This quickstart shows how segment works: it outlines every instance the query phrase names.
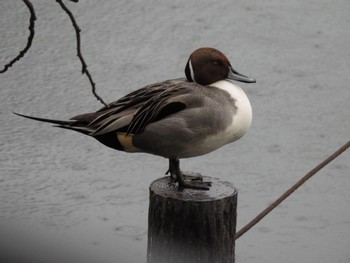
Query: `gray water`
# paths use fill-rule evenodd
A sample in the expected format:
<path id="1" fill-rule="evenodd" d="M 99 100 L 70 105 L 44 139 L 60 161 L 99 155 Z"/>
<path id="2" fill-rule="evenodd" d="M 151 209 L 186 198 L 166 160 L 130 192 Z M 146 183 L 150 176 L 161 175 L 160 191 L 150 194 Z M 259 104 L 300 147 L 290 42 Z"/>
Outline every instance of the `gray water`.
<path id="1" fill-rule="evenodd" d="M 66 1 L 82 30 L 82 50 L 97 86 L 98 93 L 108 102 L 150 83 L 184 76 L 183 70 L 189 54 L 198 47 L 207 46 L 216 47 L 224 52 L 238 71 L 257 79 L 257 84 L 240 84 L 250 99 L 254 114 L 252 127 L 243 139 L 207 155 L 182 161 L 182 168 L 233 182 L 239 191 L 238 218 L 238 230 L 307 172 L 348 140 L 350 136 L 350 74 L 350 1 L 328 1 L 324 0 L 216 1 L 140 1 L 87 0 L 76 4 Z M 101 260 L 119 262 L 146 262 L 148 186 L 155 179 L 162 176 L 167 169 L 167 160 L 146 154 L 128 154 L 111 150 L 92 139 L 73 132 L 53 128 L 48 125 L 13 116 L 12 111 L 44 117 L 64 119 L 76 114 L 96 110 L 102 106 L 92 95 L 87 78 L 80 73 L 80 63 L 76 57 L 75 34 L 68 18 L 55 1 L 37 1 L 33 1 L 37 16 L 35 40 L 29 52 L 7 72 L 1 75 L 0 106 L 1 125 L 0 230 L 10 229 L 15 232 L 29 232 L 28 236 L 45 235 L 54 241 L 60 240 L 99 256 Z M 350 154 L 346 152 L 320 172 L 254 228 L 238 240 L 236 246 L 236 262 L 244 263 L 265 262 L 350 262 L 350 175 L 349 170 Z M 0 65 L 5 64 L 24 47 L 28 34 L 28 11 L 22 1 L 2 0 L 0 4 Z"/>

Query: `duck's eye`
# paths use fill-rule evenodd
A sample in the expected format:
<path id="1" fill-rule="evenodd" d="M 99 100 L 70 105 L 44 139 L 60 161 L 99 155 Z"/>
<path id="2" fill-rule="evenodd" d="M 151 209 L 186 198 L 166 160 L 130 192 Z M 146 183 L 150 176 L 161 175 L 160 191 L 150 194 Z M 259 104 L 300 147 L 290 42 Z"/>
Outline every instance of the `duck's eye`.
<path id="1" fill-rule="evenodd" d="M 213 63 L 211 64 L 215 65 L 219 65 L 219 61 L 215 60 L 211 62 Z"/>

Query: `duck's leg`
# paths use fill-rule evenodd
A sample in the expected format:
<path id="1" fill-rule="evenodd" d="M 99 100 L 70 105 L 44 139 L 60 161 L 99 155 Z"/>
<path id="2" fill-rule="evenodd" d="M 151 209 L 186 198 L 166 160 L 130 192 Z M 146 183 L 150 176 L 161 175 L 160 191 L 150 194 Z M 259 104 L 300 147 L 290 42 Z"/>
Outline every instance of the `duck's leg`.
<path id="1" fill-rule="evenodd" d="M 170 158 L 169 161 L 169 168 L 168 172 L 170 173 L 170 176 L 178 182 L 180 186 L 187 188 L 201 189 L 208 190 L 211 185 L 211 182 L 203 182 L 202 180 L 202 176 L 199 174 L 193 174 L 187 175 L 181 172 L 179 165 L 179 160 L 175 158 Z"/>
<path id="2" fill-rule="evenodd" d="M 176 176 L 174 172 L 173 172 L 174 170 L 173 163 L 172 159 L 169 159 L 169 168 L 165 174 L 166 174 L 166 175 L 170 173 L 170 177 L 174 180 L 176 181 Z"/>
<path id="3" fill-rule="evenodd" d="M 182 176 L 186 179 L 184 180 L 199 181 L 203 181 L 203 178 L 201 174 L 199 173 L 191 172 L 187 172 L 181 171 Z M 165 174 L 169 174 L 170 173 L 171 178 L 175 180 L 177 179 L 175 173 L 171 173 L 170 171 L 174 171 L 175 169 L 173 163 L 174 163 L 173 159 L 169 159 L 169 168 Z"/>

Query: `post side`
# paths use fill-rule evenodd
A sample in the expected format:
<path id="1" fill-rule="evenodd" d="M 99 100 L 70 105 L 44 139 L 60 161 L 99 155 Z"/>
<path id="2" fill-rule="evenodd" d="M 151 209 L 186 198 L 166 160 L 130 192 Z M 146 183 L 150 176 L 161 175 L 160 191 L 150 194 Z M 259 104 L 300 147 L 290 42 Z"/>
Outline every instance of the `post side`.
<path id="1" fill-rule="evenodd" d="M 206 177 L 204 179 L 213 183 L 210 190 L 182 189 L 178 189 L 176 184 L 168 177 L 163 177 L 152 182 L 150 186 L 150 198 L 148 224 L 148 238 L 147 263 L 192 263 L 196 262 L 207 263 L 234 263 L 235 247 L 236 220 L 237 198 L 237 191 L 231 183 L 212 178 Z"/>

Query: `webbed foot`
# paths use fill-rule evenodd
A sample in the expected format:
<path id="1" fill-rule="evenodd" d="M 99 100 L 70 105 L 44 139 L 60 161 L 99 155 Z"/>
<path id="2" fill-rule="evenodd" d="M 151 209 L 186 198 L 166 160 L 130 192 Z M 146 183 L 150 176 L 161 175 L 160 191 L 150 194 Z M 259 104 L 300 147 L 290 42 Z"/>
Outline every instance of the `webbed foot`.
<path id="1" fill-rule="evenodd" d="M 169 159 L 169 169 L 166 174 L 170 173 L 171 178 L 172 178 L 176 181 L 177 181 L 180 187 L 197 189 L 208 190 L 209 190 L 211 185 L 212 185 L 212 182 L 209 182 L 203 181 L 203 177 L 198 173 L 188 172 L 181 172 L 179 166 L 179 160 L 177 159 Z"/>

